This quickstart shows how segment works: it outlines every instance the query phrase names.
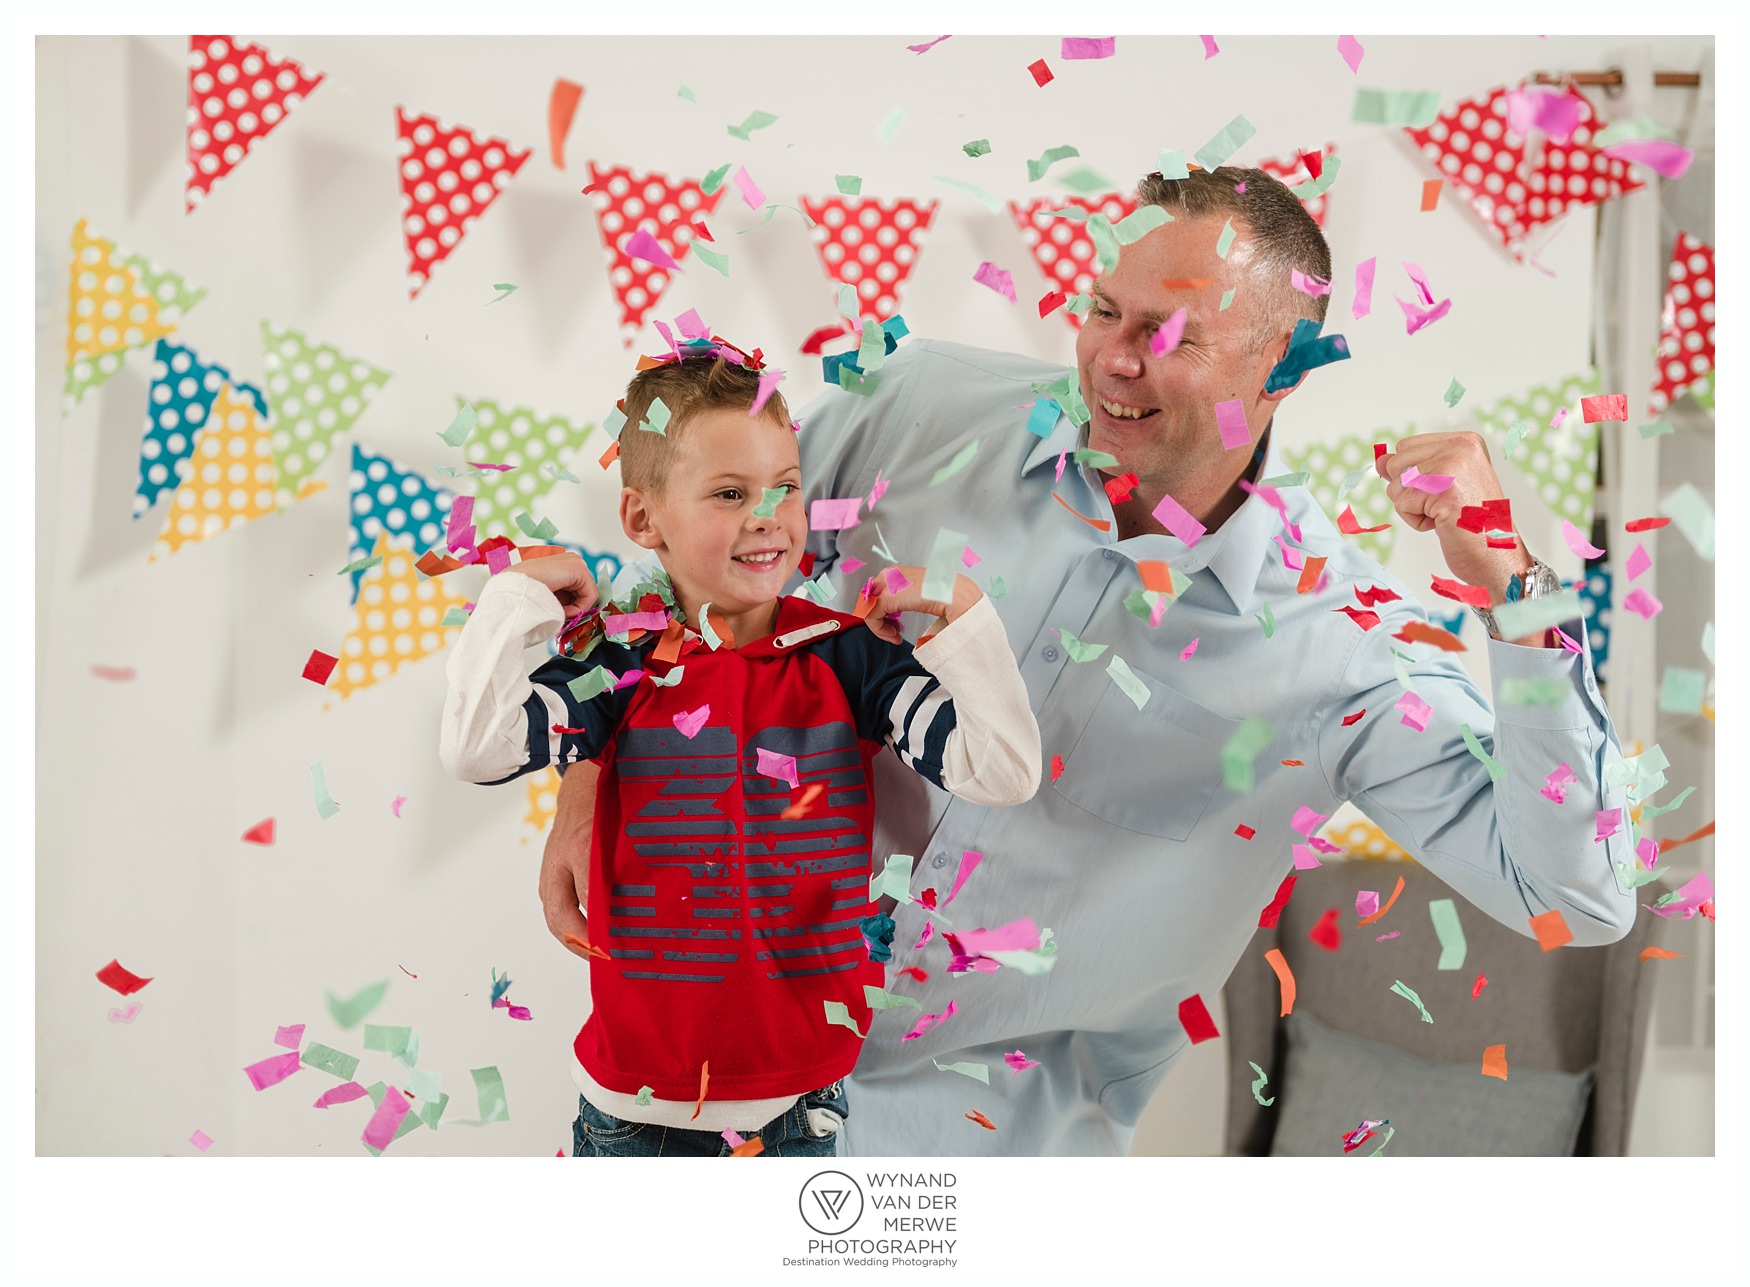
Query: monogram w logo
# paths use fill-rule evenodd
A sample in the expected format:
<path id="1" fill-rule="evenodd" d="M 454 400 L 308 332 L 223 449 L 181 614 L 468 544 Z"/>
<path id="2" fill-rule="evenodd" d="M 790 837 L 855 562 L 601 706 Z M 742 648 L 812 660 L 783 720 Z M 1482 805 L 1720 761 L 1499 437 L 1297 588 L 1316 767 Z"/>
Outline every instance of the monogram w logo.
<path id="1" fill-rule="evenodd" d="M 817 1174 L 804 1185 L 799 1198 L 800 1213 L 805 1223 L 818 1234 L 829 1236 L 841 1234 L 854 1227 L 862 1215 L 864 1200 L 860 1187 L 852 1177 L 840 1171 L 825 1171 Z"/>
<path id="2" fill-rule="evenodd" d="M 830 1190 L 814 1190 L 813 1195 L 827 1221 L 837 1221 L 851 1192 L 847 1189 L 832 1189 Z"/>

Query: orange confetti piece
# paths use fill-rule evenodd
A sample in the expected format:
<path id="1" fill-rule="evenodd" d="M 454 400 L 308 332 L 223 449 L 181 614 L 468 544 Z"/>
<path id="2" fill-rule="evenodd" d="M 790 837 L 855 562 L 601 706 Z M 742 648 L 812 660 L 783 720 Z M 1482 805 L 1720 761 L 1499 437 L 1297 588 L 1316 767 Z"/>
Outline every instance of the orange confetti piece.
<path id="1" fill-rule="evenodd" d="M 606 469 L 619 457 L 620 443 L 616 440 L 611 443 L 599 459 L 599 464 L 602 469 Z"/>
<path id="2" fill-rule="evenodd" d="M 1357 535 L 1377 532 L 1385 530 L 1391 526 L 1389 522 L 1372 527 L 1362 527 L 1354 514 L 1352 507 L 1346 505 L 1338 517 L 1338 527 L 1341 532 L 1347 535 Z"/>
<path id="3" fill-rule="evenodd" d="M 1650 946 L 1643 949 L 1639 956 L 1639 960 L 1643 962 L 1652 959 L 1681 959 L 1682 955 L 1657 946 Z"/>
<path id="4" fill-rule="evenodd" d="M 1504 1044 L 1485 1047 L 1480 1074 L 1498 1078 L 1504 1081 L 1508 1079 L 1508 1071 Z"/>
<path id="5" fill-rule="evenodd" d="M 1304 761 L 1297 759 L 1285 759 L 1281 761 L 1282 765 L 1288 767 L 1305 767 Z"/>
<path id="6" fill-rule="evenodd" d="M 1172 582 L 1169 564 L 1161 560 L 1138 560 L 1136 566 L 1145 590 L 1155 592 L 1172 593 Z"/>
<path id="7" fill-rule="evenodd" d="M 1053 499 L 1055 500 L 1077 518 L 1098 530 L 1102 532 L 1110 531 L 1111 526 L 1110 522 L 1101 519 L 1091 518 L 1082 514 L 1053 492 Z"/>
<path id="8" fill-rule="evenodd" d="M 734 1147 L 731 1151 L 731 1155 L 737 1157 L 750 1157 L 757 1156 L 764 1151 L 763 1140 L 757 1136 L 746 1140 L 740 1145 Z"/>
<path id="9" fill-rule="evenodd" d="M 1451 633 L 1430 623 L 1418 620 L 1406 623 L 1405 628 L 1391 637 L 1413 643 L 1430 643 L 1443 650 L 1451 652 L 1466 651 L 1466 646 Z"/>
<path id="10" fill-rule="evenodd" d="M 544 545 L 518 546 L 519 560 L 524 561 L 563 554 L 569 552 L 562 546 Z"/>
<path id="11" fill-rule="evenodd" d="M 983 1127 L 994 1132 L 996 1128 L 987 1116 L 977 1110 L 966 1112 L 965 1117 Z"/>
<path id="12" fill-rule="evenodd" d="M 635 366 L 635 371 L 642 371 L 656 368 L 665 364 L 662 360 L 648 355 L 641 355 Z"/>
<path id="13" fill-rule="evenodd" d="M 709 1061 L 705 1060 L 701 1067 L 700 1086 L 698 1098 L 692 1118 L 696 1120 L 699 1116 L 706 1098 L 709 1076 Z"/>
<path id="14" fill-rule="evenodd" d="M 1288 1016 L 1292 1011 L 1296 995 L 1296 982 L 1288 963 L 1279 948 L 1272 948 L 1265 953 L 1265 957 L 1275 972 L 1280 983 L 1281 997 L 1280 1016 Z"/>
<path id="15" fill-rule="evenodd" d="M 1423 181 L 1423 185 L 1420 210 L 1425 213 L 1436 209 L 1443 186 L 1443 179 L 1436 178 Z"/>
<path id="16" fill-rule="evenodd" d="M 652 652 L 652 659 L 671 664 L 678 660 L 684 635 L 684 628 L 678 622 L 671 619 Z"/>
<path id="17" fill-rule="evenodd" d="M 1553 909 L 1545 913 L 1529 918 L 1529 923 L 1543 951 L 1547 952 L 1558 948 L 1572 941 L 1573 935 L 1559 909 Z"/>
<path id="18" fill-rule="evenodd" d="M 721 640 L 720 647 L 733 651 L 737 645 L 734 636 L 728 625 L 726 619 L 720 612 L 714 610 L 707 613 L 707 619 L 714 630 Z"/>
<path id="19" fill-rule="evenodd" d="M 860 593 L 852 615 L 860 619 L 867 619 L 876 602 L 875 598 L 865 593 Z"/>
<path id="20" fill-rule="evenodd" d="M 1212 285 L 1214 279 L 1197 277 L 1199 278 L 1161 278 L 1161 284 L 1164 289 L 1171 290 L 1202 290 Z"/>
<path id="21" fill-rule="evenodd" d="M 1307 557 L 1296 587 L 1296 594 L 1304 594 L 1316 589 L 1327 562 L 1327 556 Z"/>
<path id="22" fill-rule="evenodd" d="M 550 143 L 553 162 L 557 169 L 564 170 L 563 150 L 566 137 L 572 125 L 576 110 L 584 91 L 582 86 L 560 77 L 554 83 L 549 102 L 549 127 Z"/>
<path id="23" fill-rule="evenodd" d="M 1659 851 L 1661 855 L 1670 850 L 1714 834 L 1716 824 L 1713 820 L 1701 828 L 1687 836 L 1677 840 L 1665 840 L 1659 842 Z"/>
<path id="24" fill-rule="evenodd" d="M 1387 914 L 1405 887 L 1405 879 L 1400 875 L 1390 896 L 1378 910 L 1357 922 L 1358 928 L 1375 923 Z"/>
<path id="25" fill-rule="evenodd" d="M 586 940 L 568 932 L 563 935 L 565 941 L 573 945 L 590 957 L 605 960 L 610 960 L 609 954 L 591 944 Z"/>
<path id="26" fill-rule="evenodd" d="M 786 820 L 796 820 L 805 816 L 813 802 L 821 795 L 825 788 L 823 784 L 815 782 L 804 788 L 802 796 L 782 811 L 779 818 Z"/>

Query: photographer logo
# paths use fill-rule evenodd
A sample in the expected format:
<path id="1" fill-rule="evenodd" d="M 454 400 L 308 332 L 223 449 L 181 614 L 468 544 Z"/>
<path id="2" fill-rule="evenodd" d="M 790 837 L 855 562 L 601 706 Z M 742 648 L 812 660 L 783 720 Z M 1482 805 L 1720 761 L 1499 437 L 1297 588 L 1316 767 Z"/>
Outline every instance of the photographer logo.
<path id="1" fill-rule="evenodd" d="M 818 1234 L 829 1237 L 845 1233 L 855 1226 L 863 1213 L 864 1201 L 861 1189 L 853 1178 L 841 1171 L 823 1171 L 810 1178 L 802 1188 L 799 1201 L 801 1215 L 808 1227 Z"/>

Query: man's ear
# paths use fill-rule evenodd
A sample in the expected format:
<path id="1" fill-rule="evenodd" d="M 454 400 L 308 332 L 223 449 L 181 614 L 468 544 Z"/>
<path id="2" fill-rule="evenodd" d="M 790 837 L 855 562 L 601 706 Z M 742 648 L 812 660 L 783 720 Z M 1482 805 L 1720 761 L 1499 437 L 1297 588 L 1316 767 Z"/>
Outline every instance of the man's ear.
<path id="1" fill-rule="evenodd" d="M 1284 332 L 1265 349 L 1261 364 L 1262 372 L 1259 384 L 1259 401 L 1273 407 L 1295 391 L 1305 378 L 1305 371 L 1292 384 L 1274 391 L 1265 391 L 1264 386 L 1268 381 L 1270 374 L 1285 356 L 1292 337 L 1292 332 Z"/>
<path id="2" fill-rule="evenodd" d="M 663 539 L 656 525 L 655 517 L 644 493 L 638 489 L 626 487 L 622 489 L 620 501 L 620 516 L 624 533 L 631 540 L 642 548 L 654 550 L 662 547 Z"/>

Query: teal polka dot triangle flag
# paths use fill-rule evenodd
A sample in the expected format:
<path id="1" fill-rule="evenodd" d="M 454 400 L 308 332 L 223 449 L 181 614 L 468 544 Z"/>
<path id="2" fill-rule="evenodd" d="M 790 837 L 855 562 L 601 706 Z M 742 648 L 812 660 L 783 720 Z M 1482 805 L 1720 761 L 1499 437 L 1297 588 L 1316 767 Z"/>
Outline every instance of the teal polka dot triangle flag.
<path id="1" fill-rule="evenodd" d="M 522 406 L 506 407 L 492 400 L 471 401 L 477 416 L 476 428 L 461 449 L 464 460 L 514 466 L 507 471 L 462 469 L 474 479 L 458 475 L 460 485 L 472 483 L 475 497 L 473 520 L 480 540 L 501 534 L 523 544 L 530 538 L 514 522 L 516 513 L 528 511 L 538 520 L 531 507 L 560 481 L 555 474 L 541 470 L 544 463 L 561 468 L 593 431 L 594 424 L 578 425 L 557 415 L 544 415 Z"/>
<path id="2" fill-rule="evenodd" d="M 191 349 L 159 338 L 155 348 L 133 509 L 135 519 L 150 510 L 164 491 L 174 491 L 188 476 L 197 435 L 205 423 L 219 390 L 226 384 L 250 399 L 264 419 L 269 413 L 261 389 L 235 378 L 226 367 L 202 361 Z"/>
<path id="3" fill-rule="evenodd" d="M 1283 455 L 1288 471 L 1309 473 L 1308 487 L 1334 524 L 1345 506 L 1351 506 L 1361 528 L 1393 523 L 1385 531 L 1344 537 L 1379 562 L 1385 565 L 1394 546 L 1398 519 L 1386 492 L 1386 481 L 1373 473 L 1373 443 L 1382 441 L 1394 449 L 1401 438 L 1416 431 L 1414 424 L 1401 428 L 1381 428 L 1370 433 L 1350 435 L 1330 443 L 1314 443 L 1301 450 L 1285 449 Z M 1338 494 L 1349 474 L 1364 469 L 1368 474 L 1339 499 Z"/>
<path id="4" fill-rule="evenodd" d="M 388 532 L 390 546 L 424 551 L 436 545 L 443 552 L 445 530 L 454 494 L 432 484 L 421 475 L 382 455 L 372 454 L 355 444 L 352 448 L 350 488 L 350 562 L 370 556 L 380 533 Z M 351 573 L 352 601 L 356 602 L 359 584 L 366 570 Z"/>
<path id="5" fill-rule="evenodd" d="M 1573 375 L 1548 386 L 1534 386 L 1520 394 L 1506 397 L 1475 413 L 1479 427 L 1489 438 L 1495 460 L 1505 459 L 1534 481 L 1540 498 L 1558 516 L 1573 522 L 1583 533 L 1591 530 L 1596 486 L 1598 446 L 1597 425 L 1585 423 L 1580 399 L 1600 394 L 1599 372 L 1591 370 Z M 1511 425 L 1520 420 L 1529 422 L 1529 429 L 1510 455 L 1504 450 Z"/>
<path id="6" fill-rule="evenodd" d="M 336 436 L 349 430 L 390 377 L 390 373 L 326 344 L 313 342 L 298 330 L 277 327 L 265 320 L 261 324 L 267 395 L 272 409 L 274 457 L 278 468 L 277 505 L 282 509 L 325 486 L 313 477 L 333 449 Z"/>

